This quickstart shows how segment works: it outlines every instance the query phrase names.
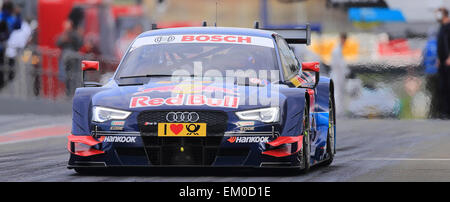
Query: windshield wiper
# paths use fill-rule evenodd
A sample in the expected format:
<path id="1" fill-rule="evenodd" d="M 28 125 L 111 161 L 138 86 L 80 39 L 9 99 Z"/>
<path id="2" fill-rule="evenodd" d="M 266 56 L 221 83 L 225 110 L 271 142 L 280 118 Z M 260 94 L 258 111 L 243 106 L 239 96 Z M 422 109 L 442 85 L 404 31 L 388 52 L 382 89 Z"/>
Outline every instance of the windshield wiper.
<path id="1" fill-rule="evenodd" d="M 125 76 L 119 77 L 120 79 L 133 78 L 151 77 L 172 77 L 173 75 L 157 74 L 149 74 L 145 75 L 141 75 Z"/>
<path id="2" fill-rule="evenodd" d="M 142 83 L 119 83 L 118 86 L 128 86 L 141 85 L 145 85 Z"/>

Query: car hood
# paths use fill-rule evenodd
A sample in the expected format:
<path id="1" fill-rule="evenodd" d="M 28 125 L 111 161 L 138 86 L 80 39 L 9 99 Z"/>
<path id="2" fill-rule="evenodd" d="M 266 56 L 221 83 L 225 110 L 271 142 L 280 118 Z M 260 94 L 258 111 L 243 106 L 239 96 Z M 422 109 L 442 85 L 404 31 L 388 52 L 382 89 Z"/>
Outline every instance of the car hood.
<path id="1" fill-rule="evenodd" d="M 160 80 L 155 80 L 143 85 L 125 86 L 117 86 L 116 82 L 106 85 L 104 90 L 95 94 L 92 98 L 92 104 L 96 106 L 103 106 L 134 111 L 138 111 L 156 109 L 160 110 L 169 109 L 193 109 L 230 111 L 250 109 L 273 106 L 277 106 L 283 101 L 285 96 L 279 91 L 285 86 L 281 85 L 273 85 L 256 79 L 249 85 L 237 85 L 233 83 L 205 81 L 194 81 L 176 82 Z"/>

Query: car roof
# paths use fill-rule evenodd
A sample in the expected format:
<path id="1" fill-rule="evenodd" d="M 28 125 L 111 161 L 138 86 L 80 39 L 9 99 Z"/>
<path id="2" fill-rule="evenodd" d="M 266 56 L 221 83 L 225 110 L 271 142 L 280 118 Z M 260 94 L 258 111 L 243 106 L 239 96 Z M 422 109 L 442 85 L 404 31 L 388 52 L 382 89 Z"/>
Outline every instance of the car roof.
<path id="1" fill-rule="evenodd" d="M 169 28 L 153 30 L 145 32 L 139 35 L 138 38 L 147 37 L 147 36 L 170 35 L 193 34 L 210 34 L 231 35 L 239 35 L 254 36 L 261 37 L 272 38 L 272 36 L 275 32 L 265 30 L 257 29 L 246 28 L 224 27 L 183 27 L 179 28 Z"/>

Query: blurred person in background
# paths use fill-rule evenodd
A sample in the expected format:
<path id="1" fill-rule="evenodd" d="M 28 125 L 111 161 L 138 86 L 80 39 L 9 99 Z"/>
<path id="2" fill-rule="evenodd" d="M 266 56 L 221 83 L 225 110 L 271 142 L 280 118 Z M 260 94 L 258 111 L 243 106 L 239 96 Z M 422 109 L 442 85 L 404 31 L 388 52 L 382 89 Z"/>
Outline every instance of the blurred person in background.
<path id="1" fill-rule="evenodd" d="M 89 35 L 85 37 L 84 44 L 81 48 L 80 51 L 83 55 L 84 54 L 86 60 L 99 60 L 101 54 L 97 44 L 98 44 L 98 37 L 97 37 L 94 35 Z"/>
<path id="2" fill-rule="evenodd" d="M 69 97 L 73 96 L 76 88 L 81 86 L 81 57 L 79 52 L 83 45 L 83 37 L 82 35 L 83 31 L 81 25 L 84 19 L 84 10 L 80 7 L 74 7 L 71 11 L 69 15 L 67 20 L 63 24 L 63 31 L 57 39 L 56 44 L 61 50 L 60 57 L 58 63 L 59 66 L 58 75 L 59 80 L 65 83 L 66 89 L 66 95 Z"/>
<path id="3" fill-rule="evenodd" d="M 5 68 L 2 61 L 3 61 L 4 45 L 4 40 L 5 42 L 8 38 L 8 29 L 7 25 L 5 21 L 0 21 L 0 89 L 4 87 L 5 85 L 7 80 L 8 74 L 7 68 Z"/>
<path id="4" fill-rule="evenodd" d="M 403 86 L 405 90 L 405 92 L 404 93 L 400 93 L 400 107 L 399 118 L 402 119 L 411 119 L 415 116 L 413 112 L 414 104 L 413 98 L 417 95 L 418 91 L 419 92 L 422 81 L 419 77 L 413 76 L 416 75 L 411 69 L 408 73 L 408 74 L 404 80 Z"/>
<path id="5" fill-rule="evenodd" d="M 56 44 L 61 49 L 61 53 L 59 61 L 59 80 L 65 82 L 66 88 L 66 95 L 70 97 L 74 94 L 75 89 L 81 85 L 81 72 L 79 58 L 80 56 L 78 52 L 83 45 L 82 36 L 74 25 L 74 24 L 71 20 L 67 20 L 64 24 L 64 30 L 62 34 L 58 38 Z"/>
<path id="6" fill-rule="evenodd" d="M 4 52 L 6 48 L 6 42 L 9 38 L 10 34 L 15 30 L 20 29 L 22 24 L 22 20 L 20 12 L 20 9 L 15 6 L 11 1 L 7 1 L 3 3 L 2 8 L 0 15 L 0 24 L 2 24 L 0 32 L 1 50 L 2 53 L 0 57 L 2 63 L 3 65 L 4 59 L 3 61 L 4 53 Z"/>
<path id="7" fill-rule="evenodd" d="M 11 69 L 10 76 L 11 81 L 14 77 L 14 68 L 16 60 L 17 55 L 24 49 L 28 42 L 32 33 L 32 29 L 30 25 L 27 21 L 23 20 L 19 29 L 16 29 L 12 31 L 6 43 L 6 47 L 5 54 L 7 61 L 5 61 L 10 68 Z M 20 9 L 18 6 L 16 13 L 20 14 Z"/>
<path id="8" fill-rule="evenodd" d="M 424 68 L 424 72 L 426 76 L 426 88 L 430 95 L 430 102 L 429 115 L 428 113 L 429 118 L 438 118 L 439 113 L 439 109 L 437 107 L 438 100 L 439 96 L 439 92 L 437 91 L 438 85 L 438 78 L 437 73 L 438 69 L 437 64 L 437 30 L 434 26 L 428 30 L 428 38 L 422 54 L 423 56 L 423 61 L 422 61 Z"/>
<path id="9" fill-rule="evenodd" d="M 341 116 L 345 114 L 346 108 L 345 102 L 346 90 L 346 78 L 348 74 L 349 76 L 350 71 L 344 58 L 342 52 L 344 46 L 347 39 L 347 33 L 341 33 L 339 37 L 339 41 L 337 47 L 333 50 L 332 55 L 330 66 L 331 71 L 330 72 L 330 77 L 334 83 L 334 87 L 336 111 L 336 115 Z"/>
<path id="10" fill-rule="evenodd" d="M 8 39 L 9 39 L 10 35 L 13 31 L 21 28 L 22 21 L 21 19 L 20 10 L 16 9 L 14 4 L 10 1 L 5 1 L 2 5 L 0 16 L 0 73 L 0 88 L 4 86 L 7 80 L 12 79 L 13 75 L 13 70 L 8 67 L 4 65 L 5 61 L 4 59 L 5 55 L 6 45 Z"/>
<path id="11" fill-rule="evenodd" d="M 437 106 L 436 110 L 439 110 L 439 114 L 437 118 L 441 118 L 446 119 L 450 118 L 450 77 L 449 79 L 450 71 L 450 56 L 449 58 L 450 50 L 450 20 L 448 10 L 445 8 L 439 8 L 436 12 L 436 18 L 441 25 L 437 36 L 437 40 L 438 70 L 438 85 L 437 90 L 438 100 L 436 104 Z"/>

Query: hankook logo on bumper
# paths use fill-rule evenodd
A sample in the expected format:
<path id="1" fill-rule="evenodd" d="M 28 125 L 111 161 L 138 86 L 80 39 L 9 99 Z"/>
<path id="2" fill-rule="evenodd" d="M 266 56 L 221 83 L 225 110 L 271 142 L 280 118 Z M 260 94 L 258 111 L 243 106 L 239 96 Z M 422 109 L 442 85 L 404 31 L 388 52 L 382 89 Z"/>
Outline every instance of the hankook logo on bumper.
<path id="1" fill-rule="evenodd" d="M 269 138 L 270 137 L 237 137 L 233 136 L 226 140 L 231 143 L 267 143 Z"/>
<path id="2" fill-rule="evenodd" d="M 136 137 L 120 136 L 106 136 L 103 142 L 107 142 L 122 143 L 135 143 L 136 141 Z"/>

